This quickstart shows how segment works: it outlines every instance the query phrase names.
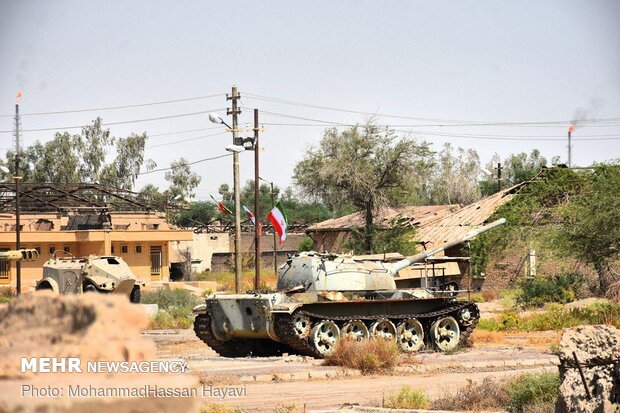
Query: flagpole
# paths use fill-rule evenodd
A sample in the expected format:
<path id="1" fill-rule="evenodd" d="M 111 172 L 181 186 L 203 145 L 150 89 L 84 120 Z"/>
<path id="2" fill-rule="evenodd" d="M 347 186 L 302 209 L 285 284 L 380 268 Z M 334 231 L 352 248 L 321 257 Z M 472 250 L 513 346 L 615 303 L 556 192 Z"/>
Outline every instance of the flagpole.
<path id="1" fill-rule="evenodd" d="M 259 144 L 259 132 L 258 113 L 258 109 L 254 109 L 254 159 L 255 175 L 254 180 L 255 188 L 255 203 L 254 207 L 255 223 L 255 270 L 254 289 L 259 291 L 260 283 L 261 270 L 260 266 L 261 258 L 260 237 L 259 230 L 260 223 L 259 198 L 259 153 L 260 149 Z"/>

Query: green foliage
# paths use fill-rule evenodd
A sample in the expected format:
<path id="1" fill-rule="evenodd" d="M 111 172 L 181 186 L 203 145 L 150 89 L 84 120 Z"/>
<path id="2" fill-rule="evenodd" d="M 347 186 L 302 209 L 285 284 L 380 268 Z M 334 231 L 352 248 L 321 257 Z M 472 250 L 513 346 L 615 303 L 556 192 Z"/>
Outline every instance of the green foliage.
<path id="1" fill-rule="evenodd" d="M 9 287 L 0 287 L 0 304 L 7 303 L 14 297 L 15 297 L 15 291 L 13 288 Z"/>
<path id="2" fill-rule="evenodd" d="M 505 389 L 508 394 L 509 398 L 505 406 L 508 411 L 512 413 L 522 413 L 527 412 L 530 408 L 535 407 L 539 409 L 543 406 L 547 406 L 549 410 L 544 410 L 540 409 L 539 411 L 553 411 L 556 399 L 559 392 L 560 382 L 560 378 L 558 373 L 544 372 L 538 373 L 526 373 L 508 382 Z"/>
<path id="3" fill-rule="evenodd" d="M 193 197 L 195 188 L 199 185 L 201 178 L 197 173 L 193 172 L 187 160 L 183 158 L 171 162 L 171 170 L 165 173 L 165 180 L 170 182 L 169 194 L 171 201 L 179 197 L 184 200 L 185 199 Z"/>
<path id="4" fill-rule="evenodd" d="M 538 307 L 542 307 L 547 303 L 567 303 L 577 299 L 584 283 L 584 276 L 580 273 L 564 273 L 559 275 L 551 277 L 543 277 L 541 276 L 529 279 L 523 279 L 520 283 L 521 290 L 516 297 L 516 302 L 521 305 Z"/>
<path id="5" fill-rule="evenodd" d="M 307 251 L 311 251 L 313 248 L 313 239 L 308 236 L 306 236 L 300 240 L 297 247 L 297 252 Z"/>
<path id="6" fill-rule="evenodd" d="M 595 267 L 599 276 L 599 290 L 604 293 L 608 288 L 613 278 L 608 269 L 610 262 L 617 258 L 620 250 L 620 164 L 616 163 L 608 165 L 602 164 L 597 165 L 594 171 L 583 181 L 581 191 L 573 197 L 570 204 L 561 212 L 565 221 L 559 232 L 558 237 L 562 246 L 568 254 L 572 254 Z"/>
<path id="7" fill-rule="evenodd" d="M 189 291 L 182 289 L 175 289 L 171 290 L 161 289 L 160 290 L 143 292 L 141 300 L 142 304 L 158 304 L 159 308 L 158 312 L 151 320 L 149 324 L 150 328 L 190 328 L 193 322 L 192 309 L 197 305 L 203 303 L 201 299 L 193 295 Z"/>
<path id="8" fill-rule="evenodd" d="M 219 210 L 215 203 L 206 201 L 197 201 L 188 205 L 188 207 L 177 214 L 173 218 L 173 223 L 182 227 L 192 227 L 206 225 L 216 219 Z"/>
<path id="9" fill-rule="evenodd" d="M 399 224 L 397 221 L 393 221 L 388 228 L 376 228 L 374 234 L 373 247 L 371 251 L 366 251 L 366 234 L 363 228 L 352 228 L 350 237 L 343 245 L 343 249 L 347 251 L 353 251 L 354 254 L 363 254 L 368 252 L 375 253 L 388 253 L 397 252 L 407 256 L 415 254 L 417 245 L 413 240 L 415 233 L 413 229 Z"/>
<path id="10" fill-rule="evenodd" d="M 413 186 L 418 175 L 432 161 L 431 152 L 428 145 L 407 137 L 398 138 L 393 131 L 369 123 L 363 126 L 357 126 L 341 131 L 335 128 L 325 130 L 319 148 L 309 150 L 295 168 L 294 180 L 304 194 L 324 203 L 332 210 L 337 210 L 340 205 L 352 205 L 365 216 L 365 251 L 372 251 L 374 238 L 374 216 L 379 208 L 396 203 L 398 190 L 403 191 Z"/>
<path id="11" fill-rule="evenodd" d="M 605 324 L 620 327 L 620 304 L 614 303 L 596 303 L 585 307 L 579 308 L 566 308 L 559 304 L 550 304 L 545 307 L 545 311 L 526 317 L 520 315 L 515 311 L 508 311 L 501 314 L 498 319 L 483 319 L 479 321 L 477 328 L 490 331 L 537 331 L 560 330 L 564 328 L 586 325 Z"/>
<path id="12" fill-rule="evenodd" d="M 437 161 L 435 166 L 431 185 L 430 204 L 459 204 L 466 205 L 472 203 L 480 198 L 480 191 L 478 181 L 481 172 L 479 156 L 475 150 L 471 149 L 466 150 L 459 147 L 454 155 L 453 149 L 450 143 L 446 143 L 443 148 L 437 155 Z"/>
<path id="13" fill-rule="evenodd" d="M 385 399 L 384 407 L 398 409 L 426 409 L 429 405 L 429 401 L 423 390 L 415 389 L 407 385 L 403 385 L 397 393 L 391 394 Z"/>
<path id="14" fill-rule="evenodd" d="M 144 155 L 145 143 L 148 138 L 145 132 L 139 135 L 133 134 L 125 138 L 116 138 L 110 135 L 110 131 L 102 128 L 101 118 L 97 118 L 92 124 L 82 128 L 81 134 L 56 133 L 52 139 L 44 143 L 38 141 L 22 150 L 21 157 L 21 171 L 24 181 L 37 182 L 56 182 L 69 183 L 96 182 L 109 185 L 113 187 L 131 190 L 141 167 L 145 162 Z M 7 163 L 13 174 L 15 154 L 10 149 L 7 153 Z M 107 153 L 114 153 L 114 157 L 106 164 Z M 151 165 L 152 161 L 146 161 L 147 165 Z"/>
<path id="15" fill-rule="evenodd" d="M 584 179 L 584 173 L 577 173 L 568 169 L 559 168 L 546 171 L 546 177 L 529 184 L 525 190 L 514 196 L 512 200 L 498 208 L 489 221 L 502 217 L 506 219 L 505 224 L 493 230 L 480 235 L 471 242 L 472 274 L 477 275 L 485 272 L 490 256 L 501 258 L 503 254 L 510 246 L 524 242 L 535 242 L 539 247 L 560 250 L 560 244 L 557 238 L 558 229 L 563 225 L 559 214 L 561 208 L 569 201 L 571 195 L 579 192 Z"/>

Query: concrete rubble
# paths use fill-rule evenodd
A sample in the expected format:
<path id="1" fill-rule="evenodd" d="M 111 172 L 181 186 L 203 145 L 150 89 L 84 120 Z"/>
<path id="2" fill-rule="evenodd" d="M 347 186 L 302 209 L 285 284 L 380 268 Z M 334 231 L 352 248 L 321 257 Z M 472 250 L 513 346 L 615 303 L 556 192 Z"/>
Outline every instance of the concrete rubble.
<path id="1" fill-rule="evenodd" d="M 614 374 L 615 364 L 620 363 L 620 330 L 610 326 L 597 325 L 566 328 L 559 343 L 561 384 L 556 413 L 600 413 L 615 412 L 620 406 L 612 404 L 613 392 L 619 391 Z M 575 360 L 575 354 L 585 378 L 585 387 Z M 586 385 L 590 393 L 590 398 L 587 394 Z"/>
<path id="2" fill-rule="evenodd" d="M 38 411 L 43 412 L 65 412 L 86 411 L 93 413 L 130 411 L 135 412 L 171 411 L 178 412 L 195 412 L 200 399 L 177 397 L 162 398 L 156 397 L 66 397 L 66 391 L 63 397 L 23 397 L 23 386 L 45 389 L 50 386 L 65 390 L 70 386 L 79 386 L 91 388 L 143 388 L 147 386 L 195 388 L 199 387 L 198 378 L 192 374 L 170 374 L 139 372 L 94 373 L 85 371 L 68 373 L 20 372 L 21 357 L 77 357 L 84 364 L 90 361 L 115 361 L 138 362 L 155 360 L 156 355 L 154 342 L 140 336 L 141 330 L 147 327 L 148 317 L 142 306 L 130 304 L 126 296 L 90 294 L 78 296 L 55 296 L 44 293 L 23 295 L 11 301 L 9 305 L 0 310 L 0 412 Z"/>

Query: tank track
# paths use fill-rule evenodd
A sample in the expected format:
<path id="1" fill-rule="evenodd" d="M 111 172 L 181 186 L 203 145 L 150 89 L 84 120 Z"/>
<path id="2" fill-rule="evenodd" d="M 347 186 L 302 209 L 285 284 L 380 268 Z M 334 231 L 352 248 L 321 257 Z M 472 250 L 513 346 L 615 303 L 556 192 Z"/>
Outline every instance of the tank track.
<path id="1" fill-rule="evenodd" d="M 254 356 L 262 357 L 279 356 L 286 352 L 290 353 L 292 349 L 286 344 L 264 339 L 234 339 L 226 341 L 219 340 L 212 332 L 211 323 L 211 318 L 207 313 L 197 314 L 194 323 L 194 331 L 197 337 L 200 339 L 218 354 L 223 357 L 232 358 Z"/>
<path id="2" fill-rule="evenodd" d="M 276 317 L 274 326 L 276 334 L 281 341 L 289 346 L 300 354 L 320 358 L 324 357 L 309 342 L 307 338 L 303 339 L 296 336 L 293 332 L 293 315 L 299 314 L 303 314 L 314 320 L 325 320 L 340 321 L 344 322 L 356 319 L 368 321 L 372 321 L 384 318 L 396 321 L 411 318 L 415 318 L 422 322 L 426 332 L 434 320 L 442 316 L 454 316 L 458 323 L 461 330 L 459 342 L 459 346 L 465 345 L 469 337 L 474 330 L 479 320 L 480 316 L 479 310 L 475 303 L 471 302 L 455 302 L 454 304 L 436 311 L 415 314 L 411 313 L 405 314 L 387 314 L 371 316 L 338 316 L 326 317 L 320 314 L 313 313 L 302 309 L 290 315 L 281 314 Z M 472 318 L 470 322 L 466 325 L 459 321 L 456 313 L 465 308 L 469 308 Z"/>

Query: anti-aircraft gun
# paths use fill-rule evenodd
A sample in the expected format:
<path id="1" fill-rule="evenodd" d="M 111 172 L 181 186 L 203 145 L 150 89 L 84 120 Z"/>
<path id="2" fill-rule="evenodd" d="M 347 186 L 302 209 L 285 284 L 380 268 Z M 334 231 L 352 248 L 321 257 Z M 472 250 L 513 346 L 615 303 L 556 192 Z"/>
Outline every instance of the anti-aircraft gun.
<path id="1" fill-rule="evenodd" d="M 127 264 L 121 257 L 111 256 L 97 256 L 93 255 L 86 257 L 76 258 L 72 256 L 58 257 L 58 250 L 50 260 L 46 261 L 43 266 L 43 278 L 37 282 L 35 290 L 50 290 L 58 294 L 77 294 L 93 292 L 102 293 L 123 294 L 129 296 L 131 302 L 139 304 L 141 296 L 141 288 L 146 284 L 136 278 Z"/>
<path id="2" fill-rule="evenodd" d="M 204 305 L 196 307 L 194 329 L 198 337 L 222 356 L 230 357 L 279 355 L 285 352 L 303 354 L 321 358 L 332 353 L 339 338 L 347 335 L 359 340 L 378 337 L 396 341 L 403 352 L 419 351 L 424 346 L 442 351 L 450 351 L 466 341 L 478 322 L 479 310 L 475 302 L 459 301 L 452 295 L 423 289 L 396 289 L 394 276 L 403 269 L 505 223 L 505 219 L 499 219 L 437 249 L 420 253 L 393 263 L 360 261 L 349 255 L 321 254 L 314 252 L 300 253 L 288 259 L 279 269 L 277 292 L 270 293 L 252 292 L 245 294 L 225 294 L 208 296 Z"/>

